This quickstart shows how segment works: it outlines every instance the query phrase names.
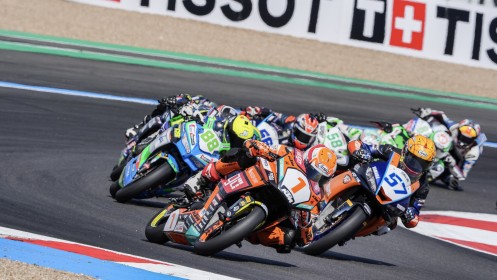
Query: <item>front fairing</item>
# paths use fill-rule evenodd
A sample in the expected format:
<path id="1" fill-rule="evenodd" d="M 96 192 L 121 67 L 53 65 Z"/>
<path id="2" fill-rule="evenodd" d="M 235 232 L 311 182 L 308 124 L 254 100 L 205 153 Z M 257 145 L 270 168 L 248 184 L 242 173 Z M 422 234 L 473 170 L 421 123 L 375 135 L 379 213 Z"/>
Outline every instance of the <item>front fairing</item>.
<path id="1" fill-rule="evenodd" d="M 171 143 L 172 139 L 171 134 L 172 130 L 167 130 L 157 135 L 153 141 L 137 156 L 131 159 L 126 165 L 123 171 L 119 180 L 119 184 L 123 187 L 128 185 L 134 181 L 137 177 L 138 172 L 140 171 L 146 162 L 153 162 L 161 158 L 167 158 L 167 153 L 157 153 L 157 150 Z M 149 157 L 155 153 L 155 157 L 151 158 Z"/>
<path id="2" fill-rule="evenodd" d="M 182 124 L 179 140 L 175 142 L 175 144 L 184 161 L 192 172 L 195 172 L 203 168 L 211 161 L 216 161 L 219 157 L 219 152 L 221 145 L 221 141 L 216 133 L 212 129 L 204 127 L 193 121 Z"/>
<path id="3" fill-rule="evenodd" d="M 373 193 L 377 201 L 382 205 L 390 212 L 395 212 L 397 216 L 407 208 L 410 200 L 410 197 L 414 191 L 410 179 L 406 173 L 389 162 L 375 162 L 361 166 L 356 172 L 362 178 L 363 186 Z"/>

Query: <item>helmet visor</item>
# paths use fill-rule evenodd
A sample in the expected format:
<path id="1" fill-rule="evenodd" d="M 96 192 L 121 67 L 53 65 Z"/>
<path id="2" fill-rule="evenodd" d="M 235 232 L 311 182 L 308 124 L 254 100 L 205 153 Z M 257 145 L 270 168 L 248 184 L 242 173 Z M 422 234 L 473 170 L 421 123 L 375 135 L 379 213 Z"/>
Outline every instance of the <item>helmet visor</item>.
<path id="1" fill-rule="evenodd" d="M 320 182 L 319 181 L 323 175 L 311 164 L 306 164 L 306 175 L 308 179 L 316 182 Z"/>
<path id="2" fill-rule="evenodd" d="M 472 145 L 475 140 L 474 138 L 468 137 L 464 135 L 461 133 L 459 133 L 458 138 L 457 145 L 460 147 L 466 147 Z"/>
<path id="3" fill-rule="evenodd" d="M 431 162 L 422 159 L 416 156 L 410 152 L 406 149 L 405 149 L 403 161 L 404 166 L 404 170 L 410 177 L 414 178 L 418 177 L 426 170 L 430 167 L 431 163 Z"/>
<path id="4" fill-rule="evenodd" d="M 314 140 L 315 136 L 315 134 L 308 133 L 299 126 L 298 125 L 294 125 L 293 130 L 294 134 L 294 138 L 300 142 L 304 144 L 308 144 L 312 142 Z"/>

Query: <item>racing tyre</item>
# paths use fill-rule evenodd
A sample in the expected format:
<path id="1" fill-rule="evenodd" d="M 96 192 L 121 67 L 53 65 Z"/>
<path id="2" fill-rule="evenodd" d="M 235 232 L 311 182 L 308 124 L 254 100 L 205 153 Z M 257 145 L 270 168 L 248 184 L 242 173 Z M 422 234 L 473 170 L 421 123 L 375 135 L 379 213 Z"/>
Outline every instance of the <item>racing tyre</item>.
<path id="1" fill-rule="evenodd" d="M 111 172 L 110 177 L 111 180 L 114 181 L 118 180 L 123 170 L 126 165 L 127 162 L 124 160 L 123 159 L 120 163 L 114 166 Z"/>
<path id="2" fill-rule="evenodd" d="M 120 188 L 119 184 L 117 183 L 119 182 L 114 182 L 110 185 L 109 189 L 110 195 L 113 197 L 111 198 L 115 198 L 117 192 Z"/>
<path id="3" fill-rule="evenodd" d="M 330 232 L 321 238 L 315 241 L 313 241 L 308 245 L 303 248 L 304 253 L 311 255 L 318 255 L 323 253 L 334 246 L 338 243 L 342 241 L 346 240 L 354 236 L 362 227 L 362 223 L 367 219 L 367 215 L 361 207 L 356 207 L 350 215 L 343 221 L 339 224 Z"/>
<path id="4" fill-rule="evenodd" d="M 118 190 L 115 195 L 115 199 L 119 202 L 123 203 L 128 201 L 132 199 L 139 194 L 150 188 L 154 188 L 163 183 L 168 182 L 175 177 L 175 173 L 171 167 L 167 162 L 165 162 L 148 173 L 147 175 L 141 178 L 125 187 Z"/>
<path id="5" fill-rule="evenodd" d="M 215 254 L 242 240 L 258 227 L 257 226 L 265 220 L 266 216 L 265 211 L 261 207 L 255 206 L 249 214 L 244 218 L 238 221 L 239 222 L 227 230 L 222 232 L 218 235 L 214 237 L 203 242 L 199 241 L 195 243 L 193 250 L 197 254 L 206 256 Z"/>
<path id="6" fill-rule="evenodd" d="M 159 244 L 163 244 L 169 241 L 169 240 L 165 235 L 163 231 L 165 224 L 170 216 L 164 216 L 164 215 L 167 210 L 168 209 L 163 209 L 155 215 L 152 218 L 147 224 L 145 231 L 145 235 L 147 239 L 151 242 Z"/>

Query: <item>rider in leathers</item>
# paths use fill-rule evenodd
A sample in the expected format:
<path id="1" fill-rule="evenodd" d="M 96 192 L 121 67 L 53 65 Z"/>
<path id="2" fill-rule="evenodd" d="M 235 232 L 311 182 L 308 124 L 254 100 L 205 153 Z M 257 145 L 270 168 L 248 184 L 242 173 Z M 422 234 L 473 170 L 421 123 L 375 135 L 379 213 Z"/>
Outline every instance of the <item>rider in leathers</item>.
<path id="1" fill-rule="evenodd" d="M 200 188 L 207 188 L 218 182 L 224 177 L 236 171 L 244 169 L 254 165 L 257 161 L 257 157 L 261 157 L 269 161 L 273 161 L 287 154 L 293 150 L 289 147 L 284 145 L 279 145 L 271 147 L 261 141 L 253 140 L 246 140 L 241 148 L 234 148 L 229 151 L 218 161 L 209 163 L 200 174 L 189 179 L 185 184 L 185 192 L 191 191 L 196 191 Z M 278 253 L 288 253 L 295 246 L 296 242 L 307 242 L 310 238 L 310 226 L 303 228 L 297 233 L 290 227 L 281 224 L 258 232 L 247 239 L 251 243 L 274 247 Z M 311 183 L 319 186 L 331 178 L 336 169 L 336 155 L 330 150 L 323 145 L 316 145 L 308 149 L 303 155 L 306 174 Z M 303 153 L 296 149 L 294 152 Z"/>
<path id="2" fill-rule="evenodd" d="M 472 120 L 465 119 L 457 123 L 448 118 L 446 114 L 442 111 L 438 111 L 427 108 L 418 108 L 419 116 L 428 122 L 432 125 L 437 122 L 445 126 L 450 131 L 454 144 L 450 151 L 450 155 L 443 159 L 449 168 L 440 176 L 442 180 L 450 189 L 462 191 L 464 189 L 460 186 L 460 182 L 465 180 L 473 166 L 475 165 L 483 150 L 483 144 L 487 139 L 485 134 L 481 130 L 480 125 Z"/>
<path id="3" fill-rule="evenodd" d="M 429 185 L 427 181 L 427 172 L 431 165 L 436 154 L 436 150 L 434 142 L 430 139 L 421 135 L 415 135 L 407 140 L 403 150 L 399 149 L 389 144 L 380 145 L 377 148 L 368 146 L 359 140 L 354 140 L 349 143 L 349 148 L 352 154 L 356 154 L 357 158 L 362 158 L 364 162 L 372 161 L 371 156 L 375 159 L 386 161 L 390 159 L 394 152 L 402 156 L 397 167 L 404 170 L 411 180 L 411 185 L 419 181 L 419 188 L 412 194 L 409 206 L 401 217 L 401 220 L 408 229 L 417 226 L 421 209 L 424 205 L 429 192 Z M 360 168 L 360 164 L 353 167 Z M 389 227 L 392 229 L 396 226 L 394 225 Z"/>

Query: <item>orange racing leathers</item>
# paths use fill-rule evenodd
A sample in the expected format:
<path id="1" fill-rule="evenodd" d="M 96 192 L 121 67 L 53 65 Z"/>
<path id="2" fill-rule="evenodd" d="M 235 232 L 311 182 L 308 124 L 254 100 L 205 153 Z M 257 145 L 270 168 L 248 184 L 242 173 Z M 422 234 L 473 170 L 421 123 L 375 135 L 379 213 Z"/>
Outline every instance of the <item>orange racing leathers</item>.
<path id="1" fill-rule="evenodd" d="M 288 154 L 291 150 L 286 145 L 279 145 L 273 148 L 263 142 L 255 140 L 246 140 L 242 148 L 235 148 L 226 153 L 221 159 L 216 162 L 211 162 L 202 170 L 202 177 L 214 183 L 219 181 L 223 177 L 233 172 L 247 168 L 253 165 L 257 162 L 257 157 L 261 157 L 269 161 L 273 161 L 282 156 Z M 296 239 L 304 237 L 306 239 L 310 237 L 306 237 L 310 231 L 310 227 L 302 227 L 297 237 L 295 230 L 283 226 L 279 224 L 253 234 L 246 239 L 253 244 L 261 244 L 266 246 L 273 247 L 280 253 L 285 253 L 290 252 L 295 245 Z"/>

